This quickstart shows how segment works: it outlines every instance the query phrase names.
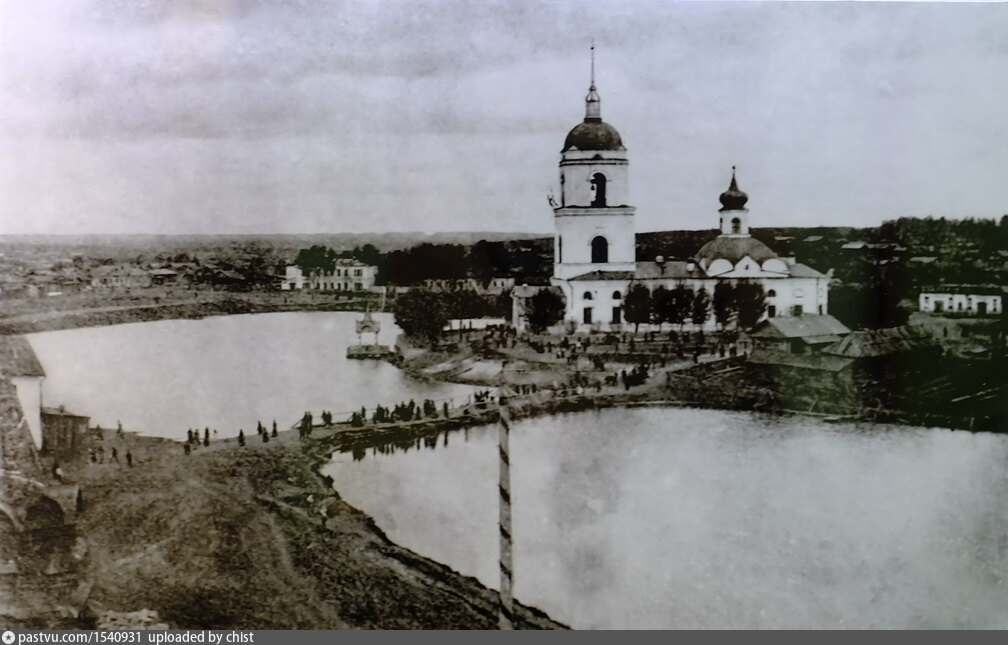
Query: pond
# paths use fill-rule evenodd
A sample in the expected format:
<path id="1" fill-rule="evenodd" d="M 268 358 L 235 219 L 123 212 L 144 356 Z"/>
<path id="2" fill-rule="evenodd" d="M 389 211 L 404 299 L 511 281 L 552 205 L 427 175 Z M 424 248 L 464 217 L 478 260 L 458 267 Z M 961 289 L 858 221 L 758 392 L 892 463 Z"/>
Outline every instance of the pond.
<path id="1" fill-rule="evenodd" d="M 516 598 L 578 628 L 1008 628 L 1008 436 L 947 430 L 831 424 L 800 417 L 779 418 L 727 411 L 639 408 L 587 412 L 516 422 L 511 437 Z M 435 448 L 380 454 L 355 461 L 350 454 L 337 454 L 326 468 L 341 496 L 372 516 L 392 540 L 497 588 L 497 428 L 483 427 L 442 437 Z"/>

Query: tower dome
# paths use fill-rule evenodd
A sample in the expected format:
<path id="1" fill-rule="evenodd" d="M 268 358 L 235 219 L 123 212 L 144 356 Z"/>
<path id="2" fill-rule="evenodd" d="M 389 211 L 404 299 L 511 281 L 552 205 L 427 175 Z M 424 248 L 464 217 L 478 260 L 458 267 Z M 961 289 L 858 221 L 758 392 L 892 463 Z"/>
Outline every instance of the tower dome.
<path id="1" fill-rule="evenodd" d="M 744 210 L 749 196 L 738 188 L 735 175 L 735 165 L 731 168 L 733 172 L 731 182 L 728 190 L 722 193 L 719 198 L 722 207 L 721 211 L 738 210 Z"/>
<path id="2" fill-rule="evenodd" d="M 600 119 L 593 121 L 586 117 L 585 121 L 577 125 L 567 134 L 562 152 L 574 149 L 585 151 L 593 150 L 604 151 L 625 150 L 619 133 L 614 127 L 604 122 Z"/>
<path id="3" fill-rule="evenodd" d="M 594 61 L 594 43 L 591 50 L 592 54 L 591 79 L 588 93 L 585 98 L 586 107 L 584 121 L 573 128 L 567 135 L 562 152 L 574 149 L 582 151 L 612 151 L 625 150 L 620 135 L 614 127 L 602 121 L 600 110 L 601 100 L 595 84 Z"/>

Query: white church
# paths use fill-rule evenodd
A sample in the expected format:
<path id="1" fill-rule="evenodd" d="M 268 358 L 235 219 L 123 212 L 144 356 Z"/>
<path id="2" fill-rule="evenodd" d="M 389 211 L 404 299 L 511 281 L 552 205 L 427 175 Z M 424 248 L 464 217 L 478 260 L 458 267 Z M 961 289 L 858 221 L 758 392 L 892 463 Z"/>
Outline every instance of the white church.
<path id="1" fill-rule="evenodd" d="M 559 163 L 560 201 L 550 198 L 555 211 L 554 268 L 551 284 L 562 292 L 566 302 L 564 327 L 582 331 L 620 329 L 624 323 L 622 300 L 633 285 L 640 284 L 653 291 L 661 285 L 671 290 L 681 285 L 696 291 L 704 288 L 711 297 L 718 281 L 750 280 L 761 283 L 767 296 L 765 318 L 827 314 L 828 276 L 795 261 L 794 257 L 781 257 L 761 241 L 751 237 L 747 194 L 738 189 L 734 169 L 728 190 L 721 194 L 718 224 L 720 234 L 687 259 L 665 259 L 659 256 L 649 261 L 636 261 L 635 216 L 628 189 L 628 153 L 617 130 L 603 121 L 593 73 L 587 97 L 584 120 L 567 133 Z M 514 325 L 520 330 L 525 329 L 524 303 L 538 288 L 515 287 Z M 713 330 L 716 326 L 712 312 L 704 328 Z"/>

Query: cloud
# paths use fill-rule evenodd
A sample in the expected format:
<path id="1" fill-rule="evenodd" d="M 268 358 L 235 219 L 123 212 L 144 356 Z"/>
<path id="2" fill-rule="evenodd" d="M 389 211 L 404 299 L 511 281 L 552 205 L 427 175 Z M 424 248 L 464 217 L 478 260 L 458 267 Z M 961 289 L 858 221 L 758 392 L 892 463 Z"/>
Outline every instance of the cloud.
<path id="1" fill-rule="evenodd" d="M 10 0 L 0 7 L 0 207 L 33 214 L 17 224 L 62 230 L 66 212 L 85 213 L 72 221 L 81 230 L 271 231 L 413 226 L 550 230 L 544 195 L 556 179 L 556 156 L 566 131 L 581 119 L 588 72 L 587 42 L 595 36 L 604 116 L 620 130 L 628 146 L 639 229 L 708 226 L 729 165 L 745 168 L 752 204 L 767 208 L 765 224 L 805 223 L 812 203 L 820 220 L 877 222 L 881 217 L 943 210 L 973 215 L 1003 210 L 987 179 L 1008 163 L 1006 88 L 995 81 L 1008 65 L 1000 34 L 1008 32 L 1008 12 L 997 6 L 868 3 L 464 2 L 458 0 L 359 2 L 196 0 L 82 0 L 52 4 Z M 844 187 L 825 204 L 818 193 L 826 178 Z"/>

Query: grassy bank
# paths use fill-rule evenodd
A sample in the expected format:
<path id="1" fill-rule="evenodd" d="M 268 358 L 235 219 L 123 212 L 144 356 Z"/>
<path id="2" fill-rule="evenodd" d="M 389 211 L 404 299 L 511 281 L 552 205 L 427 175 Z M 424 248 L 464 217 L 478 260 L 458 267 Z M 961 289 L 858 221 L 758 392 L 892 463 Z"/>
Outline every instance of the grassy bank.
<path id="1" fill-rule="evenodd" d="M 91 546 L 92 607 L 125 610 L 154 609 L 173 626 L 190 628 L 285 629 L 373 628 L 404 629 L 492 629 L 496 627 L 496 593 L 446 567 L 390 542 L 369 517 L 343 502 L 316 473 L 329 455 L 313 442 L 303 451 L 288 435 L 265 445 L 256 438 L 243 448 L 231 441 L 217 443 L 186 458 L 178 444 L 163 442 L 135 448 L 138 463 L 133 467 L 87 464 L 74 474 L 87 492 L 88 500 L 79 527 Z M 562 628 L 540 612 L 522 607 L 517 612 L 521 628 Z"/>

